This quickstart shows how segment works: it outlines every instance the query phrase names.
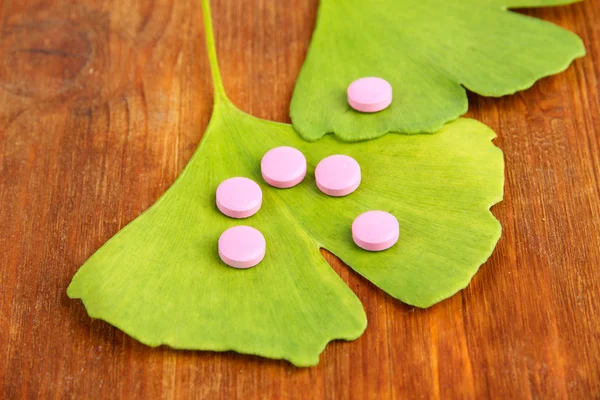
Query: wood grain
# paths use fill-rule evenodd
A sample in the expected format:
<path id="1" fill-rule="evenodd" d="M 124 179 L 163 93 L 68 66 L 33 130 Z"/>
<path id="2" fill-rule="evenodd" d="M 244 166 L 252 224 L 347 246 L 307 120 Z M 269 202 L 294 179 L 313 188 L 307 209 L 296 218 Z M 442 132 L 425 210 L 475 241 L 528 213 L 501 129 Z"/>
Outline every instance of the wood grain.
<path id="1" fill-rule="evenodd" d="M 326 253 L 327 259 L 363 302 L 370 322 L 366 333 L 356 342 L 336 342 L 327 347 L 317 368 L 297 369 L 287 363 L 228 353 L 192 352 L 147 348 L 106 323 L 89 319 L 81 303 L 69 300 L 64 292 L 76 270 L 98 247 L 155 201 L 177 177 L 199 142 L 211 111 L 211 88 L 199 2 L 195 0 L 0 0 L 0 398 L 134 398 L 281 399 L 492 398 L 507 399 L 600 398 L 600 2 L 589 0 L 569 7 L 523 11 L 573 30 L 584 38 L 589 54 L 561 75 L 543 80 L 528 91 L 497 100 L 471 96 L 471 115 L 492 127 L 500 135 L 495 143 L 504 150 L 507 164 L 506 200 L 492 209 L 505 229 L 497 250 L 465 291 L 427 310 L 412 309 L 394 300 Z M 212 1 L 218 47 L 226 89 L 235 104 L 257 117 L 287 122 L 289 99 L 310 39 L 318 0 Z"/>

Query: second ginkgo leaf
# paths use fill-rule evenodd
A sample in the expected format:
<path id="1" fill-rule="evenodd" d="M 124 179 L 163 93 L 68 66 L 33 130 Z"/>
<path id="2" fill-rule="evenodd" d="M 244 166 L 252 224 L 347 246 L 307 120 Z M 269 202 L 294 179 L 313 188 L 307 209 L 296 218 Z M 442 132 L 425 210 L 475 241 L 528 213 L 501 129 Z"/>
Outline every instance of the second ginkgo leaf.
<path id="1" fill-rule="evenodd" d="M 485 96 L 502 96 L 531 87 L 538 79 L 565 70 L 574 59 L 585 54 L 583 43 L 577 35 L 550 23 L 506 10 L 510 7 L 545 6 L 572 3 L 572 0 L 379 0 L 375 1 L 353 0 L 321 0 L 315 32 L 293 95 L 290 112 L 294 127 L 304 139 L 314 141 L 331 132 L 344 141 L 356 141 L 375 138 L 390 132 L 415 134 L 436 132 L 446 123 L 465 113 L 468 107 L 466 89 Z M 353 81 L 364 76 L 384 78 L 394 90 L 394 102 L 375 115 L 356 111 L 348 104 L 346 90 Z M 370 106 L 361 110 L 371 111 Z"/>

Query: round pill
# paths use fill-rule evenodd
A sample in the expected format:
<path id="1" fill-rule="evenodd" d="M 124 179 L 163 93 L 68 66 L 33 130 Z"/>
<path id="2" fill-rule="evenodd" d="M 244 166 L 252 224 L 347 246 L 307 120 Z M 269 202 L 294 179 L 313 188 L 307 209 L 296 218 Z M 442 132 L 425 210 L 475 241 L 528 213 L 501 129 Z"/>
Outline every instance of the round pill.
<path id="1" fill-rule="evenodd" d="M 300 151 L 292 147 L 284 146 L 270 149 L 263 157 L 261 161 L 261 170 L 264 180 L 270 185 L 279 188 L 289 188 L 295 186 L 301 182 L 306 175 L 306 159 Z"/>
<path id="2" fill-rule="evenodd" d="M 322 192 L 330 196 L 338 197 L 348 195 L 357 189 L 361 181 L 361 170 L 357 161 L 350 157 L 345 155 L 332 155 L 322 160 L 317 166 L 315 170 L 315 178 L 317 186 Z"/>
<path id="3" fill-rule="evenodd" d="M 352 236 L 355 243 L 360 247 L 366 250 L 373 251 L 380 251 L 385 250 L 391 247 L 398 241 L 400 232 L 399 224 L 397 220 L 392 214 L 382 211 L 368 211 L 358 216 L 354 221 L 352 225 Z"/>
<path id="4" fill-rule="evenodd" d="M 218 187 L 216 193 L 216 202 L 217 206 L 222 213 L 233 218 L 246 218 L 252 216 L 260 209 L 262 202 L 262 192 L 258 184 L 252 180 L 244 177 L 235 177 L 223 181 Z"/>
<path id="5" fill-rule="evenodd" d="M 348 101 L 349 105 L 354 109 L 361 112 L 371 113 L 380 111 L 388 107 L 392 101 L 392 87 L 386 80 L 376 77 L 366 77 L 357 80 L 350 84 L 347 91 Z"/>
<path id="6" fill-rule="evenodd" d="M 220 237 L 218 241 L 218 250 L 221 260 L 226 264 L 232 267 L 243 269 L 254 267 L 261 262 L 265 255 L 266 249 L 266 242 L 264 237 L 261 232 L 256 229 L 249 226 L 236 226 L 226 230 Z"/>

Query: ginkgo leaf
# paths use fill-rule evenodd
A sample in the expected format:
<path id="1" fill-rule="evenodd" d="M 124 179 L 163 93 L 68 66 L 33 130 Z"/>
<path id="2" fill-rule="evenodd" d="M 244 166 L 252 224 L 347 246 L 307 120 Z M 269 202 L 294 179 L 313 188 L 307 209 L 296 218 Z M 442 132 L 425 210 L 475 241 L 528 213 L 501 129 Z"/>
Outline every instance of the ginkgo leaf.
<path id="1" fill-rule="evenodd" d="M 468 103 L 465 88 L 484 96 L 502 96 L 531 87 L 537 79 L 564 71 L 574 59 L 585 54 L 585 48 L 578 36 L 553 24 L 509 11 L 507 7 L 556 5 L 572 2 L 567 0 L 418 0 L 321 0 L 316 29 L 291 102 L 291 116 L 294 127 L 304 139 L 314 141 L 331 132 L 344 140 L 353 141 L 375 138 L 389 132 L 406 133 L 430 133 L 439 130 L 446 122 L 454 120 L 467 111 Z M 365 76 L 376 76 L 386 79 L 393 87 L 394 99 L 390 107 L 376 114 L 363 114 L 349 107 L 345 91 L 351 82 Z"/>
<path id="2" fill-rule="evenodd" d="M 369 142 L 347 143 L 330 136 L 312 144 L 301 139 L 290 125 L 261 120 L 240 111 L 226 98 L 218 71 L 207 0 L 203 0 L 210 57 L 215 85 L 215 106 L 211 120 L 198 149 L 178 179 L 156 203 L 107 242 L 78 271 L 68 289 L 69 297 L 82 299 L 91 317 L 103 319 L 145 344 L 155 346 L 163 344 L 182 349 L 228 350 L 287 360 L 298 366 L 315 365 L 326 344 L 333 339 L 355 340 L 366 328 L 366 315 L 358 299 L 323 259 L 318 248 L 329 249 L 355 270 L 393 296 L 409 304 L 425 308 L 463 289 L 483 262 L 491 255 L 502 229 L 488 209 L 503 198 L 503 153 L 491 143 L 494 133 L 483 124 L 465 118 L 449 124 L 436 134 L 415 136 L 389 135 Z M 221 233 L 235 225 L 249 225 L 262 232 L 268 244 L 265 258 L 255 268 L 238 271 L 220 262 L 216 244 Z M 386 210 L 397 217 L 401 225 L 401 238 L 393 248 L 376 254 L 359 249 L 352 241 L 351 226 L 354 217 L 370 209 Z M 355 158 L 362 167 L 362 183 L 354 193 L 342 198 L 331 198 L 316 189 L 313 169 L 320 160 L 332 154 L 346 154 Z M 241 175 L 255 180 L 263 190 L 263 206 L 257 214 L 245 220 L 234 220 L 220 213 L 215 204 L 215 189 L 224 179 Z M 269 149 L 280 146 L 293 146 L 307 157 L 308 173 L 302 184 L 289 189 L 274 189 L 263 182 L 260 171 L 260 159 Z"/>

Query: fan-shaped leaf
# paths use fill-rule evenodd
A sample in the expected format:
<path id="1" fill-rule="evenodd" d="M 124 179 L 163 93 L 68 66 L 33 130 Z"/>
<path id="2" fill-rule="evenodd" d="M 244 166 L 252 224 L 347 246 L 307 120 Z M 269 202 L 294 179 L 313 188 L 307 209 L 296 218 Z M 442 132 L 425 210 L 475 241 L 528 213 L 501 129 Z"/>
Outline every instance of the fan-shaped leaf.
<path id="1" fill-rule="evenodd" d="M 492 251 L 500 235 L 500 225 L 488 209 L 503 198 L 503 156 L 491 142 L 495 134 L 478 121 L 463 119 L 453 122 L 436 134 L 415 136 L 389 135 L 369 142 L 347 143 L 330 136 L 312 144 L 301 139 L 290 125 L 257 119 L 236 109 L 225 96 L 217 68 L 210 25 L 207 36 L 216 89 L 216 100 L 212 120 L 198 149 L 176 182 L 154 205 L 108 241 L 79 269 L 67 291 L 71 298 L 82 298 L 90 316 L 106 320 L 150 347 L 163 344 L 182 349 L 229 350 L 288 360 L 299 366 L 315 365 L 324 346 L 332 339 L 356 339 L 366 327 L 365 313 L 358 299 L 322 258 L 319 247 L 329 249 L 355 270 L 399 300 L 421 307 L 429 306 L 463 289 Z M 218 236 L 228 228 L 242 223 L 260 229 L 267 241 L 267 254 L 262 263 L 248 270 L 236 270 L 221 263 L 217 250 Z M 401 239 L 392 249 L 373 254 L 360 249 L 352 242 L 351 227 L 354 217 L 372 208 L 394 213 L 401 225 Z M 314 180 L 314 167 L 323 157 L 339 153 L 352 156 L 362 165 L 362 185 L 351 195 L 341 198 L 328 197 L 317 189 Z M 233 220 L 220 213 L 215 204 L 215 191 L 220 182 L 234 176 L 247 176 L 262 185 L 263 208 L 248 220 Z M 282 190 L 267 186 L 261 178 L 260 159 L 271 147 L 293 146 L 305 154 L 309 166 L 306 179 L 294 188 Z"/>
<path id="2" fill-rule="evenodd" d="M 291 104 L 291 117 L 295 129 L 307 140 L 315 140 L 331 132 L 344 140 L 353 141 L 375 138 L 389 132 L 410 133 L 434 132 L 466 112 L 468 107 L 465 88 L 486 96 L 502 96 L 528 88 L 538 79 L 565 70 L 573 59 L 585 55 L 585 50 L 578 36 L 555 25 L 506 10 L 507 7 L 554 5 L 570 2 L 557 0 L 464 0 L 458 1 L 436 0 L 380 0 L 372 1 L 350 0 L 321 0 L 317 24 L 306 60 L 299 77 Z M 394 91 L 394 101 L 390 107 L 376 114 L 365 114 L 352 110 L 347 103 L 346 90 L 351 81 L 364 76 L 378 76 L 390 81 Z"/>

